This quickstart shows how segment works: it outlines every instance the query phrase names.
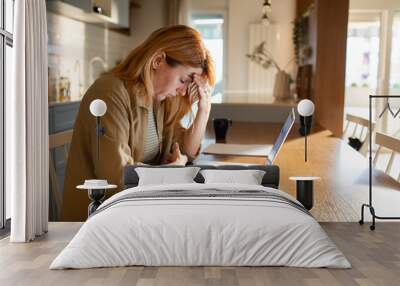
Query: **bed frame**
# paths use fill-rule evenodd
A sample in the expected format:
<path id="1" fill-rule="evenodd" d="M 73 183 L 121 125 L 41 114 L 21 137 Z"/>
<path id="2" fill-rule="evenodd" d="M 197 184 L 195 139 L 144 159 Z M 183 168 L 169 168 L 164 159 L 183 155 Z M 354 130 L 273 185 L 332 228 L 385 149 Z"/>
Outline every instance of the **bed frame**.
<path id="1" fill-rule="evenodd" d="M 193 166 L 199 167 L 203 170 L 207 169 L 230 170 L 262 170 L 266 172 L 262 180 L 262 186 L 270 187 L 278 189 L 279 187 L 279 177 L 280 179 L 279 171 L 279 167 L 275 165 L 250 165 L 246 166 L 238 165 L 221 165 L 217 166 L 211 165 L 190 165 Z M 136 166 L 137 167 L 158 168 L 166 166 L 157 166 L 129 165 L 124 168 L 124 189 L 135 187 L 138 186 L 139 178 L 135 170 Z M 204 179 L 202 175 L 198 173 L 194 180 L 198 183 L 204 183 Z M 184 168 L 184 166 L 169 166 L 175 168 Z"/>

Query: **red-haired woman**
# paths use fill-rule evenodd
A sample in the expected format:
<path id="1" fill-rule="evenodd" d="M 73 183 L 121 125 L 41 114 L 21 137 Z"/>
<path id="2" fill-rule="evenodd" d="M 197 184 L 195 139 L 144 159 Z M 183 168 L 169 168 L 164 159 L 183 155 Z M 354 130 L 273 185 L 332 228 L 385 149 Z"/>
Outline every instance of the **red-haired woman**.
<path id="1" fill-rule="evenodd" d="M 88 90 L 83 98 L 75 125 L 66 170 L 62 216 L 63 221 L 84 221 L 87 216 L 88 197 L 84 192 L 76 191 L 76 186 L 83 183 L 85 179 L 101 178 L 118 185 L 117 192 L 122 189 L 122 176 L 124 166 L 137 163 L 156 164 L 174 164 L 183 165 L 197 156 L 209 116 L 211 101 L 211 88 L 215 85 L 214 65 L 209 53 L 205 48 L 199 32 L 187 26 L 179 25 L 158 29 L 128 55 L 126 59 L 109 73 L 99 78 Z M 96 159 L 96 149 L 95 118 L 90 114 L 89 105 L 95 99 L 102 99 L 107 105 L 107 112 L 102 118 L 102 124 L 107 132 L 100 138 L 101 150 L 99 163 Z M 198 110 L 188 129 L 181 126 L 181 119 L 186 115 L 191 113 L 191 106 L 197 100 Z"/>

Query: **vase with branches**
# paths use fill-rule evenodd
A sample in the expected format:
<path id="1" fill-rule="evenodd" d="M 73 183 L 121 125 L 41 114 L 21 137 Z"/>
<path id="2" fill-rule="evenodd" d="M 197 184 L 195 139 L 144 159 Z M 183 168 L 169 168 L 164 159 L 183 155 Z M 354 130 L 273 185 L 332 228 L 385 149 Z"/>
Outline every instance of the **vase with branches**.
<path id="1" fill-rule="evenodd" d="M 294 58 L 289 61 L 284 67 L 280 67 L 266 47 L 266 42 L 264 41 L 257 45 L 251 54 L 246 54 L 247 57 L 252 61 L 256 63 L 262 67 L 268 69 L 272 67 L 276 69 L 277 73 L 275 77 L 273 96 L 278 99 L 288 99 L 290 96 L 290 83 L 293 81 L 290 76 L 285 70 L 294 59 Z"/>

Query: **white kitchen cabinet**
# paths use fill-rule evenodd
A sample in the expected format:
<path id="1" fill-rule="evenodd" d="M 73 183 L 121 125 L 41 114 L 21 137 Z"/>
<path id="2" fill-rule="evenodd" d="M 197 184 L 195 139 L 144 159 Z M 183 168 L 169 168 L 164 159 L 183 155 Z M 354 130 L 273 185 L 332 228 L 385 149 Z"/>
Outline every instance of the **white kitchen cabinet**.
<path id="1" fill-rule="evenodd" d="M 115 28 L 129 28 L 130 16 L 130 0 L 46 0 L 47 9 L 50 11 L 73 19 L 84 22 L 103 25 L 106 27 Z"/>

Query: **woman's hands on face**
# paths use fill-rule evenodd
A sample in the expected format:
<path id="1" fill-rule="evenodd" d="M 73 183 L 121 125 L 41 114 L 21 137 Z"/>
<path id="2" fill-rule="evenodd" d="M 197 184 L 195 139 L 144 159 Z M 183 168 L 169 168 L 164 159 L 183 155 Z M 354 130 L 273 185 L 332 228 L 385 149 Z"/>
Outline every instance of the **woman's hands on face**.
<path id="1" fill-rule="evenodd" d="M 206 78 L 202 76 L 195 74 L 193 78 L 193 82 L 194 84 L 189 88 L 193 89 L 196 85 L 197 89 L 197 92 L 193 92 L 189 90 L 190 95 L 194 94 L 198 96 L 198 111 L 203 112 L 209 113 L 211 108 L 211 97 L 212 89 L 208 83 Z M 192 98 L 191 97 L 191 101 L 194 102 L 197 100 L 197 98 Z"/>
<path id="2" fill-rule="evenodd" d="M 166 160 L 169 166 L 170 165 L 176 165 L 185 166 L 188 160 L 187 156 L 182 154 L 181 154 L 180 150 L 179 145 L 176 141 L 172 146 L 171 151 Z"/>

